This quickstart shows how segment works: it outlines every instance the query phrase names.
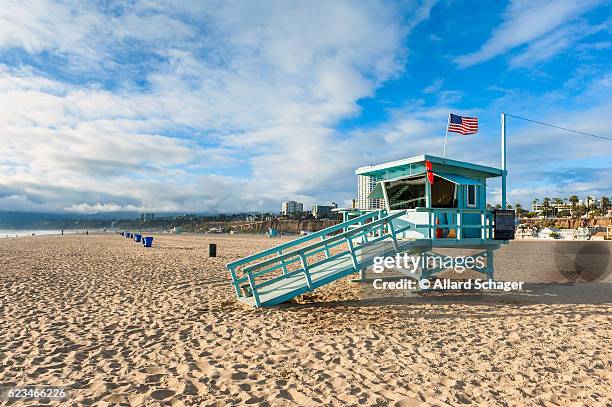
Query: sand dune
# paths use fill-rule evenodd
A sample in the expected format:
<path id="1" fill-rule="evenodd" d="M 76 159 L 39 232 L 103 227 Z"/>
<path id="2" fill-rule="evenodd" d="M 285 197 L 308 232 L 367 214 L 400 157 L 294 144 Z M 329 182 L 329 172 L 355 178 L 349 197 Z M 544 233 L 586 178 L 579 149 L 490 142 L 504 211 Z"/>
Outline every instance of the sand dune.
<path id="1" fill-rule="evenodd" d="M 612 284 L 608 283 L 548 285 L 536 284 L 563 281 L 549 247 L 521 243 L 501 250 L 495 259 L 499 278 L 532 281 L 527 293 L 507 295 L 479 295 L 435 297 L 385 295 L 344 279 L 301 299 L 302 303 L 255 311 L 235 301 L 224 263 L 276 244 L 279 240 L 247 236 L 156 236 L 155 246 L 149 250 L 116 235 L 69 236 L 42 236 L 0 240 L 0 381 L 4 386 L 43 384 L 68 386 L 72 391 L 69 403 L 104 405 L 235 405 L 250 404 L 284 406 L 353 405 L 377 406 L 456 405 L 610 405 L 612 398 Z M 206 243 L 217 242 L 219 258 L 207 258 Z"/>

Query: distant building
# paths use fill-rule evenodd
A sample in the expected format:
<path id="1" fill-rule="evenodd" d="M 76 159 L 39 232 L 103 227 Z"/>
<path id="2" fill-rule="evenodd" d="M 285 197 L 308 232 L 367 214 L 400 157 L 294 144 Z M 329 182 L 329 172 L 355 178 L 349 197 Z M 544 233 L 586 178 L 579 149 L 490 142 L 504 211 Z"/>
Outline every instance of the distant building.
<path id="1" fill-rule="evenodd" d="M 312 208 L 312 215 L 316 218 L 323 218 L 328 217 L 332 214 L 332 210 L 337 208 L 337 204 L 333 201 L 331 205 L 313 205 Z"/>
<path id="2" fill-rule="evenodd" d="M 358 187 L 357 208 L 363 210 L 380 209 L 384 208 L 384 203 L 382 199 L 369 199 L 368 196 L 376 186 L 377 182 L 375 178 L 367 176 L 358 175 Z"/>
<path id="3" fill-rule="evenodd" d="M 590 196 L 583 200 L 579 200 L 579 204 L 587 207 L 591 210 L 592 209 L 601 208 L 603 203 L 602 200 L 591 196 Z"/>
<path id="4" fill-rule="evenodd" d="M 139 219 L 142 221 L 147 221 L 154 220 L 155 218 L 155 213 L 143 213 L 139 215 Z"/>
<path id="5" fill-rule="evenodd" d="M 566 202 L 556 204 L 551 201 L 548 205 L 549 214 L 554 214 L 558 213 L 562 211 L 572 211 L 572 203 L 564 203 Z M 532 211 L 538 214 L 543 214 L 544 210 L 544 205 L 541 203 L 532 204 Z"/>
<path id="6" fill-rule="evenodd" d="M 592 197 L 587 197 L 586 199 L 578 200 L 576 206 L 580 206 L 588 208 L 589 213 L 596 209 L 604 209 L 604 203 L 603 199 Z M 571 212 L 575 206 L 571 202 L 566 202 L 556 203 L 551 199 L 548 205 L 548 210 L 549 214 L 557 214 L 562 211 L 566 211 Z M 544 206 L 542 202 L 537 202 L 539 203 L 532 204 L 532 211 L 539 215 L 542 215 L 544 211 Z M 586 213 L 583 217 L 587 217 Z"/>
<path id="7" fill-rule="evenodd" d="M 284 215 L 288 215 L 296 213 L 300 213 L 303 212 L 303 203 L 294 201 L 287 201 L 282 203 L 281 208 L 281 214 Z"/>

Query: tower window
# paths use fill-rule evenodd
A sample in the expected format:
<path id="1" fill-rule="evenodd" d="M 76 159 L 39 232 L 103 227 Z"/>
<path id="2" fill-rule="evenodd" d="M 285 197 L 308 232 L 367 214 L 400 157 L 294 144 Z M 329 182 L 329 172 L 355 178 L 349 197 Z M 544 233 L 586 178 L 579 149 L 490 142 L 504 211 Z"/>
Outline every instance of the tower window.
<path id="1" fill-rule="evenodd" d="M 468 185 L 467 188 L 467 207 L 476 207 L 477 205 L 477 186 L 475 185 Z"/>

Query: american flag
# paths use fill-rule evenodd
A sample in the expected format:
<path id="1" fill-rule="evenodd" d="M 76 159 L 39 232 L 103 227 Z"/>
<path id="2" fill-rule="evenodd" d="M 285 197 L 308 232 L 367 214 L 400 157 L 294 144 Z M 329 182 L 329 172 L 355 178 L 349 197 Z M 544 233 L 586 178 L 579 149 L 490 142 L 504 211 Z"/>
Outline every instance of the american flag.
<path id="1" fill-rule="evenodd" d="M 464 117 L 454 114 L 450 114 L 450 119 L 448 125 L 448 132 L 452 132 L 459 133 L 463 135 L 474 134 L 478 132 L 478 119 L 474 117 Z"/>

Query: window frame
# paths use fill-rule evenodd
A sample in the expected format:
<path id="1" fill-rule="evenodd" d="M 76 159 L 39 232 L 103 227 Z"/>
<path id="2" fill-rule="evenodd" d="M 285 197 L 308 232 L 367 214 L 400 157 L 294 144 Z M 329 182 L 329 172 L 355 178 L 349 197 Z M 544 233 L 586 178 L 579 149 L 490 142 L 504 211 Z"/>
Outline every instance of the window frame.
<path id="1" fill-rule="evenodd" d="M 478 207 L 478 185 L 467 185 L 466 192 L 466 207 L 469 208 L 474 208 Z M 474 197 L 473 203 L 470 203 L 470 190 L 473 186 L 473 199 Z"/>
<path id="2" fill-rule="evenodd" d="M 413 179 L 420 179 L 421 177 L 407 177 L 403 178 L 383 181 L 382 184 L 384 199 L 385 206 L 388 211 L 406 210 L 406 208 L 402 209 L 394 208 L 391 207 L 392 203 L 390 201 L 389 193 L 388 189 L 392 183 L 406 181 L 404 180 L 412 181 Z M 426 207 L 428 199 L 427 196 L 427 181 L 425 176 L 422 177 L 423 181 L 422 185 L 423 189 L 423 195 L 413 199 L 411 201 L 421 200 L 425 202 L 423 206 L 417 205 L 414 207 Z"/>
<path id="3" fill-rule="evenodd" d="M 457 201 L 457 196 L 459 188 L 458 184 L 450 180 L 440 176 L 434 174 L 434 184 L 430 185 L 429 191 L 431 204 L 431 208 L 450 209 L 455 209 L 459 208 L 460 204 L 458 200 Z M 453 206 L 434 206 L 433 197 L 434 199 L 434 188 L 437 183 L 440 180 L 447 183 L 453 185 L 453 195 L 452 202 Z"/>

